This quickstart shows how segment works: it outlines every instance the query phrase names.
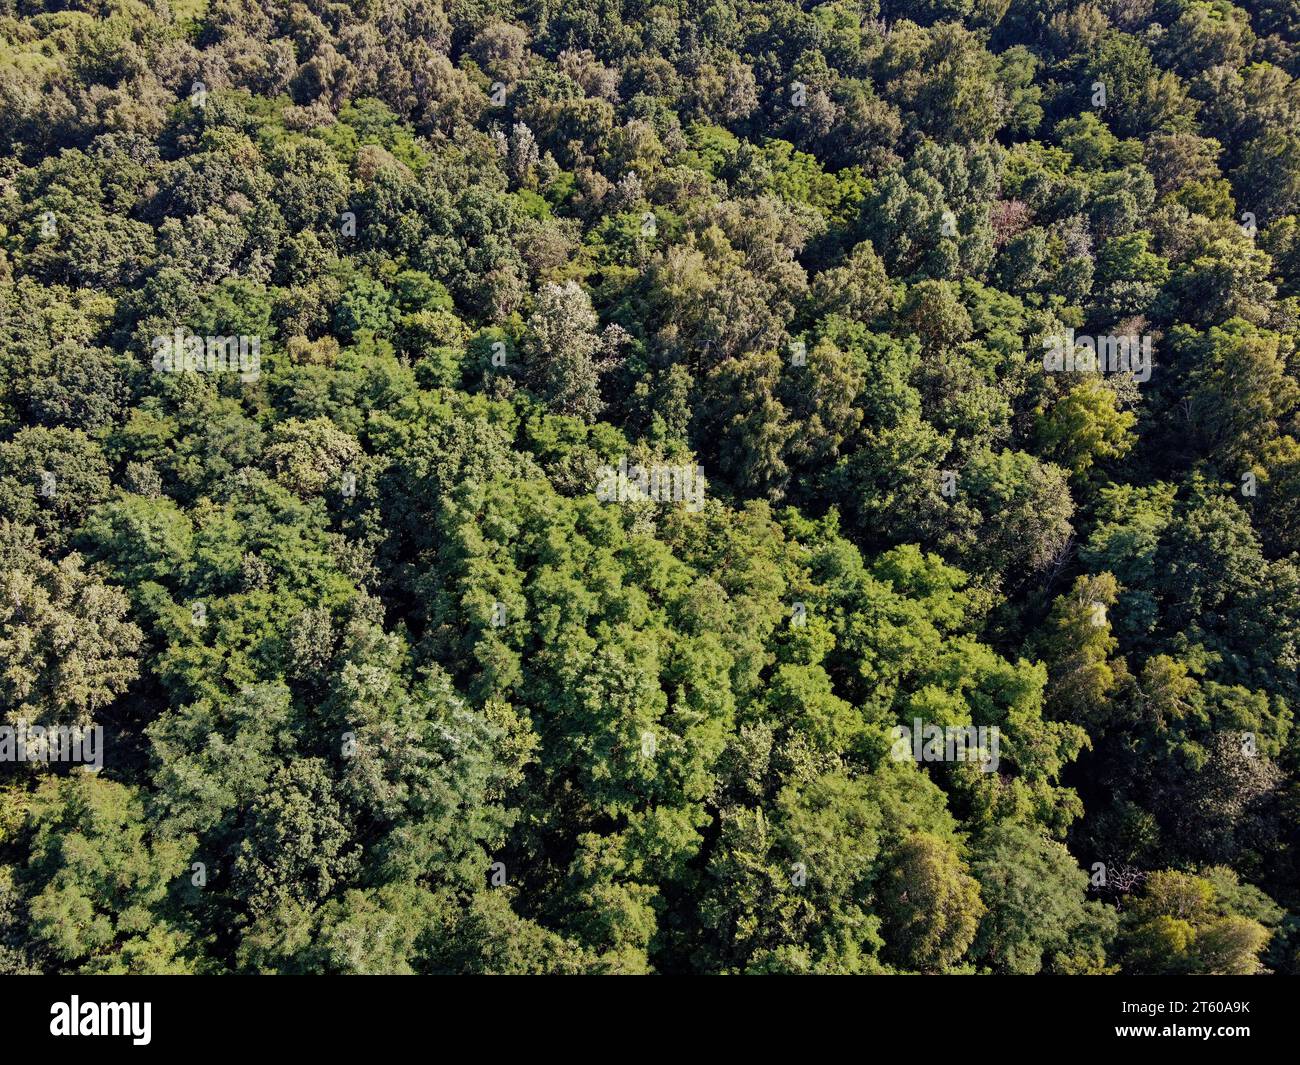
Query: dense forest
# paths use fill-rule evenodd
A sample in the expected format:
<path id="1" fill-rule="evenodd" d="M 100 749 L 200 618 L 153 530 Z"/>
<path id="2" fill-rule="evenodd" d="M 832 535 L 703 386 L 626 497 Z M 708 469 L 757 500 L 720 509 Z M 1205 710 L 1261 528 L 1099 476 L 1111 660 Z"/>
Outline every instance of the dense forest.
<path id="1" fill-rule="evenodd" d="M 0 971 L 18 973 L 1296 973 L 1300 962 L 1300 352 L 1300 0 L 0 0 Z"/>

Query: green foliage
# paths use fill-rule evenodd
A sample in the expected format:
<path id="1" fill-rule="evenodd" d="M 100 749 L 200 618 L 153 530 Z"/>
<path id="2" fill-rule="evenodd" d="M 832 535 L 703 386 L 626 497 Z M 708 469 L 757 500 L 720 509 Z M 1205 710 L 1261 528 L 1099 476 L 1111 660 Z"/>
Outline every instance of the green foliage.
<path id="1" fill-rule="evenodd" d="M 1300 21 L 1288 3 L 841 2 L 671 5 L 185 3 L 7 4 L 0 39 L 0 724 L 103 729 L 103 770 L 0 759 L 0 971 L 271 973 L 1241 973 L 1296 970 L 1300 908 L 1294 717 L 1300 694 L 1300 94 Z M 922 725 L 996 737 L 996 760 L 900 757 L 895 730 Z M 1043 352 L 1068 335 L 1078 352 L 1149 340 L 1150 375 L 1111 365 L 1054 366 Z"/>
<path id="2" fill-rule="evenodd" d="M 1274 924 L 1282 912 L 1269 902 L 1243 893 L 1232 870 L 1212 869 L 1202 876 L 1170 871 L 1153 873 L 1144 886 L 1143 894 L 1125 916 L 1120 946 L 1128 966 L 1136 973 L 1216 975 L 1253 975 L 1261 970 L 1260 954 L 1269 939 L 1270 931 L 1257 917 Z"/>

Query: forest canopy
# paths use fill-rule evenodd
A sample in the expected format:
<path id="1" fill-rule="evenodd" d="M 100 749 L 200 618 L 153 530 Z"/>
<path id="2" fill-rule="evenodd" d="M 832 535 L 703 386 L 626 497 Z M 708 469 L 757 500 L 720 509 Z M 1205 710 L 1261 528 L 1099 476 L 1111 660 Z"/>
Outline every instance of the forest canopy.
<path id="1" fill-rule="evenodd" d="M 0 0 L 0 973 L 660 973 L 1295 974 L 1300 966 L 1300 241 L 1300 1 L 1208 0 Z"/>

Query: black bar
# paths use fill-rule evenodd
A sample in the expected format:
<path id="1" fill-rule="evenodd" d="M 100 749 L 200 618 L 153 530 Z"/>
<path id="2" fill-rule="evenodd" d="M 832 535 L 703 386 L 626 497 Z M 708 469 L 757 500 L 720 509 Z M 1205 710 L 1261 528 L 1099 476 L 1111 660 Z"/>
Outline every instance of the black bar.
<path id="1" fill-rule="evenodd" d="M 112 1043 L 128 1053 L 240 1050 L 259 1046 L 328 1051 L 408 1047 L 414 1042 L 449 1049 L 458 1037 L 487 1057 L 516 1049 L 574 1051 L 598 1038 L 610 1053 L 687 1044 L 695 1051 L 731 1041 L 775 1037 L 814 1044 L 843 1037 L 857 1041 L 890 1036 L 921 1047 L 1096 1049 L 1099 1044 L 1177 1050 L 1180 1055 L 1197 1044 L 1219 1055 L 1282 1040 L 1294 1022 L 1294 984 L 1264 977 L 1158 978 L 1047 978 L 875 977 L 829 986 L 791 978 L 741 981 L 713 978 L 707 990 L 682 979 L 621 980 L 580 977 L 581 989 L 555 979 L 339 978 L 283 978 L 231 977 L 13 977 L 0 980 L 6 1011 L 5 1049 L 65 1046 L 87 1051 Z M 52 1017 L 75 996 L 83 1012 L 87 1003 L 149 1003 L 148 1043 L 138 1046 L 132 1036 L 52 1035 Z M 1133 1028 L 1155 1030 L 1150 1034 L 1120 1033 Z M 1213 1034 L 1178 1032 L 1209 1027 Z"/>

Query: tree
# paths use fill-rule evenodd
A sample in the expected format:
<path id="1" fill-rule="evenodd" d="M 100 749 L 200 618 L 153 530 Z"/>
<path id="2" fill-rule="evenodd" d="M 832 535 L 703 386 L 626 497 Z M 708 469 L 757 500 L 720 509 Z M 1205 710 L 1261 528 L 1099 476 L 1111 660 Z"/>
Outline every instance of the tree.
<path id="1" fill-rule="evenodd" d="M 1084 902 L 1088 875 L 1078 867 L 1064 846 L 1013 823 L 996 827 L 976 846 L 970 869 L 980 886 L 980 895 L 987 909 L 972 947 L 972 956 L 998 973 L 1033 974 L 1045 968 L 1063 968 L 1071 956 L 1091 952 L 1095 958 L 1104 959 L 1106 942 L 1114 930 L 1114 922 L 1097 904 Z"/>
<path id="2" fill-rule="evenodd" d="M 600 374 L 607 364 L 597 331 L 598 321 L 589 297 L 575 282 L 562 285 L 547 284 L 538 295 L 537 308 L 529 318 L 523 346 L 528 383 L 556 411 L 593 420 L 603 407 L 600 391 Z"/>
<path id="3" fill-rule="evenodd" d="M 1221 894 L 1209 878 L 1170 870 L 1154 872 L 1145 883 L 1143 895 L 1135 901 L 1125 920 L 1120 942 L 1126 971 L 1147 974 L 1251 975 L 1262 970 L 1260 956 L 1270 936 L 1270 930 L 1253 918 L 1230 911 L 1236 886 L 1235 875 L 1225 883 L 1229 894 Z M 1276 922 L 1278 910 L 1262 913 Z"/>
<path id="4" fill-rule="evenodd" d="M 1043 450 L 1077 476 L 1086 475 L 1098 460 L 1105 462 L 1123 457 L 1133 446 L 1131 431 L 1137 419 L 1131 411 L 1120 409 L 1116 393 L 1096 377 L 1085 377 L 1054 404 L 1042 419 L 1039 429 Z"/>
<path id="5" fill-rule="evenodd" d="M 120 589 L 103 583 L 95 574 L 86 572 L 80 555 L 70 553 L 57 564 L 40 557 L 31 529 L 0 521 L 0 672 L 4 682 L 0 705 L 9 724 L 91 726 L 107 705 L 124 692 L 140 671 L 137 654 L 142 642 L 142 631 L 128 619 L 128 599 Z"/>
<path id="6" fill-rule="evenodd" d="M 966 566 L 972 570 L 1020 577 L 1043 570 L 1058 558 L 1069 540 L 1074 507 L 1062 470 L 1050 462 L 1041 462 L 1025 452 L 1004 451 L 994 454 L 986 451 L 975 454 L 967 466 L 957 473 L 955 501 L 945 518 L 944 543 L 960 552 Z"/>
<path id="7" fill-rule="evenodd" d="M 905 968 L 941 972 L 949 969 L 959 961 L 974 939 L 984 907 L 980 900 L 978 883 L 967 874 L 966 867 L 949 846 L 932 836 L 918 835 L 901 844 L 877 890 L 882 899 L 882 929 L 889 948 Z"/>
<path id="8" fill-rule="evenodd" d="M 189 937 L 170 896 L 186 869 L 187 841 L 158 839 L 148 830 L 143 797 L 136 790 L 89 773 L 42 781 L 30 809 L 31 853 L 23 878 L 35 944 L 52 969 L 98 973 L 183 973 L 193 970 Z"/>
<path id="9" fill-rule="evenodd" d="M 320 495 L 329 490 L 342 493 L 355 490 L 355 481 L 361 470 L 362 452 L 356 441 L 323 417 L 307 421 L 291 419 L 275 427 L 265 453 L 264 462 L 279 482 L 304 498 Z M 351 489 L 345 488 L 344 475 L 351 474 Z"/>
<path id="10" fill-rule="evenodd" d="M 34 527 L 40 537 L 56 547 L 65 545 L 68 537 L 93 507 L 107 497 L 109 486 L 108 469 L 101 448 L 78 429 L 32 427 L 22 429 L 0 445 L 0 511 L 10 520 Z"/>
<path id="11" fill-rule="evenodd" d="M 359 858 L 336 795 L 336 787 L 320 759 L 297 759 L 276 770 L 267 781 L 266 790 L 255 799 L 249 811 L 247 825 L 234 862 L 233 884 L 253 918 L 263 918 L 296 906 L 309 906 L 323 901 L 350 878 L 357 868 Z"/>
<path id="12" fill-rule="evenodd" d="M 1128 675 L 1123 660 L 1113 657 L 1119 643 L 1112 635 L 1108 613 L 1117 601 L 1118 584 L 1111 573 L 1102 573 L 1096 576 L 1079 576 L 1071 591 L 1056 600 L 1046 624 L 1041 651 L 1049 665 L 1047 704 L 1053 716 L 1085 725 L 1094 736 L 1105 728 L 1112 711 L 1112 697 Z"/>

